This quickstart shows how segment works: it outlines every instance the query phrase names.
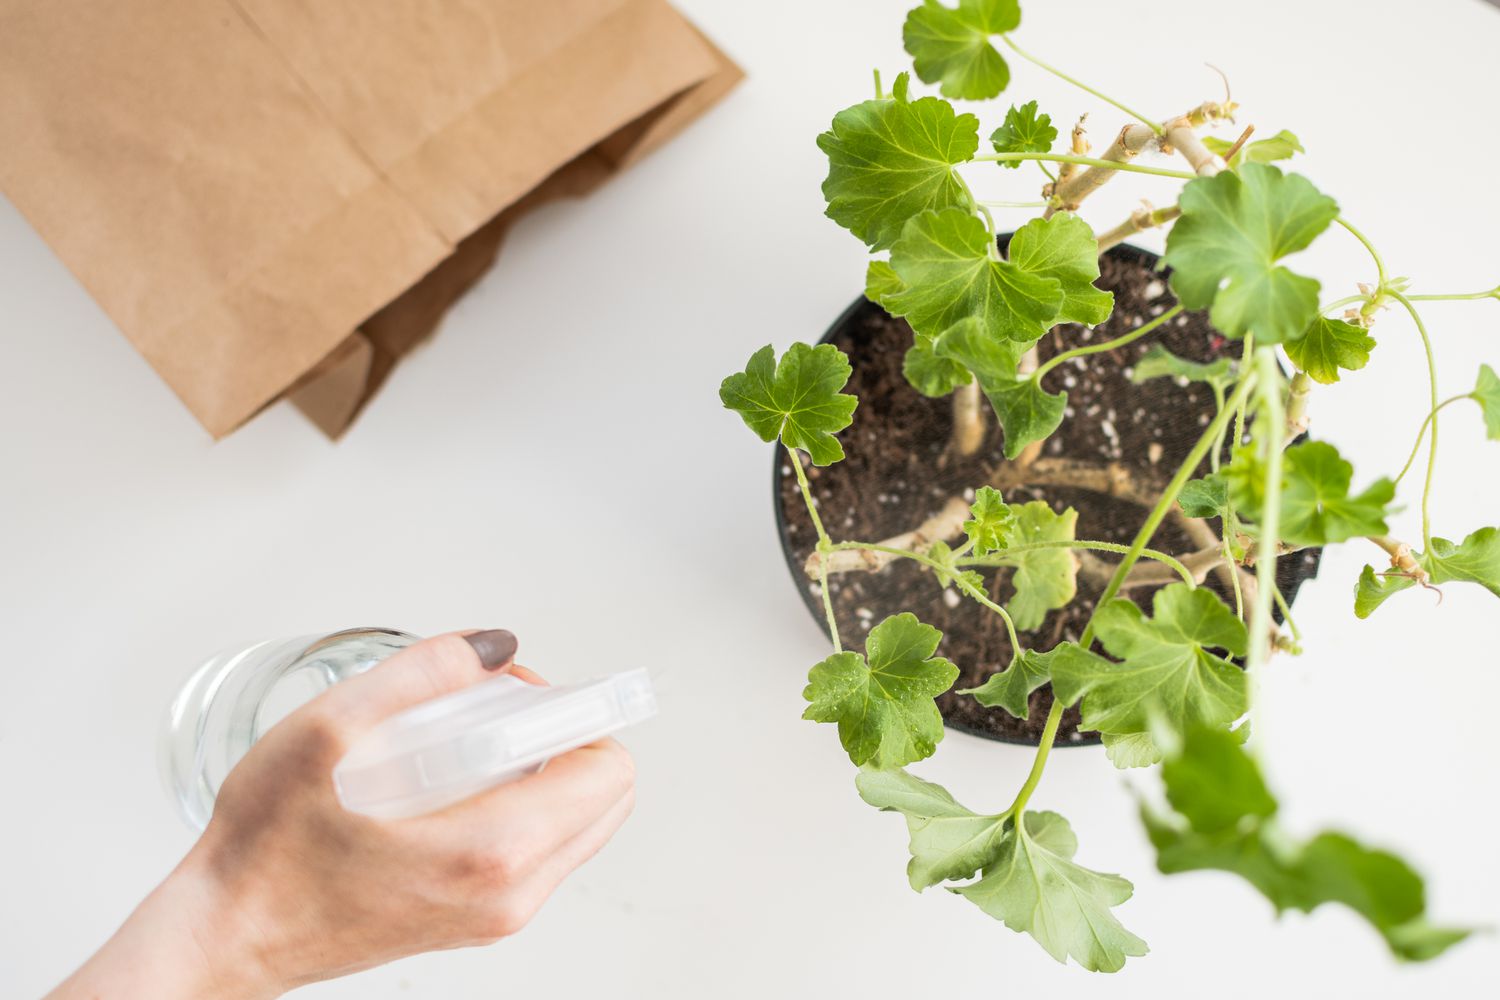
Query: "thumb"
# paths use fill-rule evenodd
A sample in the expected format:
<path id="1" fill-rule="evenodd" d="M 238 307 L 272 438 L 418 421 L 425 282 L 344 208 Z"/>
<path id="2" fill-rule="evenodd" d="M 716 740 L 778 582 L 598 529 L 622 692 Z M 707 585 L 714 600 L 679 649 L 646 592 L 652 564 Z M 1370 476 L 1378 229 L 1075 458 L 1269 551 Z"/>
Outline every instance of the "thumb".
<path id="1" fill-rule="evenodd" d="M 364 673 L 336 685 L 316 699 L 319 712 L 350 732 L 361 731 L 404 709 L 478 683 L 512 667 L 518 643 L 513 633 L 502 629 L 448 633 L 425 639 L 404 649 Z"/>

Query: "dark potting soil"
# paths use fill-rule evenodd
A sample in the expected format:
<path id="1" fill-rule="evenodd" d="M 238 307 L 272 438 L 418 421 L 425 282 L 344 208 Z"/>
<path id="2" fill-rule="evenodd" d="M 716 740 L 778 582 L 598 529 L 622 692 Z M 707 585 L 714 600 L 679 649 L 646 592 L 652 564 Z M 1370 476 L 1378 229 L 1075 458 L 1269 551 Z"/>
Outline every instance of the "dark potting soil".
<path id="1" fill-rule="evenodd" d="M 877 541 L 911 530 L 959 495 L 967 500 L 1003 466 L 1002 433 L 985 404 L 989 433 L 977 455 L 960 457 L 950 451 L 951 399 L 926 399 L 909 386 L 900 368 L 913 334 L 904 320 L 892 318 L 874 303 L 862 300 L 827 338 L 848 354 L 854 371 L 847 389 L 861 400 L 852 425 L 840 435 L 847 457 L 842 463 L 807 470 L 826 529 L 837 540 Z M 1041 457 L 1124 467 L 1134 480 L 1160 488 L 1174 473 L 1216 411 L 1211 389 L 1200 383 L 1177 385 L 1170 378 L 1131 383 L 1128 369 L 1157 341 L 1179 356 L 1199 361 L 1237 354 L 1238 344 L 1226 343 L 1202 313 L 1184 313 L 1157 333 L 1124 347 L 1074 360 L 1046 375 L 1046 388 L 1069 393 L 1064 423 L 1043 445 Z M 945 633 L 938 652 L 960 667 L 955 690 L 977 686 L 1009 663 L 1012 648 L 1000 617 L 938 585 L 928 571 L 912 560 L 897 560 L 878 573 L 852 572 L 830 578 L 830 590 L 841 634 L 849 646 L 859 649 L 868 630 L 890 615 L 906 610 Z M 1176 304 L 1148 254 L 1119 247 L 1101 259 L 1100 287 L 1115 292 L 1115 309 L 1109 321 L 1093 330 L 1074 325 L 1059 326 L 1037 346 L 1042 361 L 1068 348 L 1120 336 Z M 1133 501 L 1074 487 L 1018 485 L 1002 490 L 1008 503 L 1043 499 L 1055 509 L 1077 508 L 1077 537 L 1128 544 L 1149 511 Z M 1032 693 L 1026 721 L 951 691 L 937 700 L 948 726 L 999 740 L 1036 744 L 1052 701 L 1050 686 Z M 817 540 L 785 454 L 778 468 L 784 546 L 811 613 L 824 621 L 817 585 L 800 570 Z M 1049 613 L 1039 628 L 1021 634 L 1023 646 L 1043 650 L 1079 637 L 1103 587 L 1080 572 L 1077 596 L 1068 606 Z M 1277 580 L 1289 601 L 1301 581 L 1316 574 L 1319 552 L 1310 550 L 1280 561 Z M 1178 555 L 1198 548 L 1171 517 L 1158 530 L 1150 546 Z M 1076 705 L 1064 714 L 1057 745 L 1097 743 L 1097 734 L 1080 731 Z M 1002 604 L 1011 597 L 1010 569 L 983 570 L 991 598 Z M 1139 588 L 1126 594 L 1148 611 L 1153 588 Z M 1227 598 L 1229 593 L 1211 574 L 1208 583 Z M 1099 559 L 1111 567 L 1119 557 L 1099 552 Z"/>

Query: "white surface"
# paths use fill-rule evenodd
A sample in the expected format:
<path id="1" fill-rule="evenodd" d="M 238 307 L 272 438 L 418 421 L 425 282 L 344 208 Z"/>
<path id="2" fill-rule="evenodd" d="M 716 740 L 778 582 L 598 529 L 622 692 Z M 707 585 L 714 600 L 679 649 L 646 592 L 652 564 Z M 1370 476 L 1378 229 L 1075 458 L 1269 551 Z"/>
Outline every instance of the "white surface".
<path id="1" fill-rule="evenodd" d="M 985 997 L 1056 988 L 1116 996 L 1300 996 L 1335 977 L 1349 997 L 1488 993 L 1500 951 L 1491 936 L 1428 966 L 1396 967 L 1372 932 L 1338 908 L 1276 922 L 1264 901 L 1229 875 L 1158 876 L 1122 780 L 1096 749 L 1057 752 L 1035 801 L 1072 819 L 1086 865 L 1127 874 L 1138 889 L 1120 915 L 1154 950 L 1110 980 L 1065 967 L 957 898 L 907 889 L 902 822 L 864 807 L 830 729 L 799 721 L 804 672 L 826 649 L 780 562 L 769 505 L 770 452 L 716 403 L 717 382 L 767 340 L 815 339 L 860 289 L 865 254 L 820 212 L 824 163 L 812 140 L 837 109 L 868 95 L 870 66 L 899 70 L 902 3 L 684 0 L 683 6 L 751 72 L 746 85 L 683 137 L 585 202 L 551 205 L 518 226 L 496 269 L 396 376 L 342 444 L 332 445 L 285 405 L 214 446 L 11 207 L 0 202 L 0 536 L 5 663 L 0 672 L 0 995 L 38 996 L 100 943 L 191 843 L 157 784 L 153 743 L 168 696 L 201 656 L 233 640 L 374 623 L 427 632 L 466 626 L 508 626 L 520 634 L 524 661 L 561 680 L 637 665 L 666 672 L 661 717 L 627 736 L 641 771 L 638 814 L 520 936 L 489 949 L 423 957 L 304 992 L 320 998 L 915 996 L 951 985 Z M 1500 158 L 1500 137 L 1482 112 L 1496 91 L 1500 14 L 1474 0 L 1406 2 L 1031 1 L 1022 43 L 1144 108 L 1173 114 L 1221 92 L 1206 60 L 1230 73 L 1245 122 L 1297 131 L 1313 154 L 1302 165 L 1424 290 L 1476 290 L 1500 279 L 1500 198 L 1473 180 Z M 1265 737 L 1292 827 L 1336 824 L 1408 853 L 1430 877 L 1432 913 L 1444 920 L 1497 923 L 1496 795 L 1494 597 L 1451 586 L 1441 609 L 1417 592 L 1363 624 L 1350 613 L 1352 579 L 1373 548 L 1332 553 L 1297 607 L 1311 635 L 1306 656 L 1273 664 Z M 1426 406 L 1419 350 L 1409 323 L 1388 317 L 1368 371 L 1314 398 L 1317 432 L 1338 442 L 1366 475 L 1397 468 Z M 1484 443 L 1474 411 L 1446 412 L 1435 516 L 1444 535 L 1495 522 L 1500 445 Z M 1500 362 L 1500 303 L 1431 306 L 1444 395 L 1469 389 L 1479 361 Z M 922 771 L 978 803 L 1008 801 L 1031 755 L 952 734 Z M 1331 231 L 1299 266 L 1343 283 L 1371 274 L 1354 241 Z M 1031 67 L 1016 65 L 1016 99 L 1036 97 L 1062 124 L 1092 103 Z M 1174 181 L 1119 179 L 1084 214 L 1112 225 L 1145 193 L 1167 204 Z M 1032 197 L 1031 176 L 996 172 L 991 197 Z M 1093 135 L 1101 148 L 1120 119 L 1095 107 Z M 1414 509 L 1396 527 L 1416 535 Z"/>

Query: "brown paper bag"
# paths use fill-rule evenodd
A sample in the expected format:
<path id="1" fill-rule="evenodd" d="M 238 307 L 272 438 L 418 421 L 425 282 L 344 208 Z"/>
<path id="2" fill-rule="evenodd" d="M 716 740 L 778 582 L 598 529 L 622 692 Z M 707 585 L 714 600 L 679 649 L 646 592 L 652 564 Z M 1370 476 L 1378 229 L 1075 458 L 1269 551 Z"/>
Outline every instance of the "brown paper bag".
<path id="1" fill-rule="evenodd" d="M 213 436 L 222 436 L 287 392 L 331 436 L 342 431 L 404 353 L 436 326 L 445 308 L 490 266 L 507 225 L 541 199 L 583 192 L 675 133 L 737 82 L 739 70 L 662 0 L 239 0 L 48 0 L 0 0 L 0 186 Z"/>

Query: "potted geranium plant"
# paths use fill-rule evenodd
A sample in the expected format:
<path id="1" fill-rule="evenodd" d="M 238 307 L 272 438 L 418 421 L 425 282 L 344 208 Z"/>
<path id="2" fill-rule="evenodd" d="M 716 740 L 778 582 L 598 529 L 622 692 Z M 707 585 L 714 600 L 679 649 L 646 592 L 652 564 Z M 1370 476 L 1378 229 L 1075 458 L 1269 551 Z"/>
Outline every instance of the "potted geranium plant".
<path id="1" fill-rule="evenodd" d="M 835 329 L 859 358 L 863 401 L 844 391 L 853 370 L 840 342 L 761 349 L 720 387 L 721 400 L 765 441 L 781 441 L 787 489 L 802 505 L 783 527 L 826 620 L 834 652 L 809 670 L 806 719 L 835 724 L 867 803 L 905 816 L 910 832 L 909 880 L 917 891 L 940 884 L 1088 970 L 1113 971 L 1147 949 L 1111 912 L 1133 892 L 1125 878 L 1083 868 L 1066 819 L 1029 808 L 1061 732 L 1098 733 L 1115 767 L 1161 766 L 1166 801 L 1141 810 L 1163 872 L 1216 868 L 1241 874 L 1282 910 L 1339 902 L 1363 915 L 1401 959 L 1431 959 L 1468 933 L 1428 922 L 1421 879 L 1400 858 L 1334 831 L 1301 840 L 1276 827 L 1277 802 L 1260 774 L 1253 735 L 1256 679 L 1273 653 L 1308 641 L 1290 620 L 1289 593 L 1327 544 L 1375 544 L 1385 556 L 1351 582 L 1360 618 L 1402 589 L 1474 582 L 1500 595 L 1500 529 L 1480 526 L 1455 543 L 1436 534 L 1427 514 L 1439 412 L 1459 399 L 1476 401 L 1492 438 L 1500 438 L 1500 379 L 1484 365 L 1471 392 L 1440 402 L 1421 300 L 1500 297 L 1500 288 L 1460 294 L 1414 294 L 1325 192 L 1277 165 L 1302 149 L 1290 132 L 1257 142 L 1199 134 L 1233 119 L 1235 104 L 1211 100 L 1167 121 L 1149 118 L 1031 57 L 1009 36 L 1021 19 L 1015 0 L 927 1 L 909 13 L 903 34 L 918 77 L 954 99 L 993 99 L 1010 81 L 997 43 L 1131 116 L 1100 156 L 1092 156 L 1081 123 L 1061 153 L 1056 128 L 1034 102 L 1011 106 L 980 154 L 980 121 L 938 96 L 917 96 L 907 73 L 836 116 L 817 142 L 828 158 L 827 214 L 883 257 L 870 263 L 865 297 Z M 1410 457 L 1395 478 L 1361 478 L 1331 443 L 1303 438 L 1313 391 L 1367 364 L 1376 314 L 1390 306 L 1408 317 L 1427 350 L 1430 405 Z M 1037 744 L 1028 777 L 996 810 L 972 810 L 903 767 L 933 754 L 944 733 L 940 702 L 1003 715 L 1015 724 L 997 734 Z M 1074 213 L 1093 191 L 1123 173 L 1159 174 L 1182 181 L 1176 201 L 1097 232 Z M 1282 263 L 1334 228 L 1368 249 L 1373 273 L 1349 295 L 1324 302 L 1319 283 Z M 1401 482 L 1426 447 L 1422 539 L 1393 539 L 1385 522 Z M 977 192 L 1017 178 L 1024 163 L 1048 172 L 1035 201 L 987 201 Z M 1168 226 L 1162 272 L 1144 251 L 1114 249 L 1137 231 Z M 999 231 L 995 208 L 1037 210 L 1010 235 Z M 950 638 L 909 608 L 945 615 Z M 960 663 L 937 653 L 958 637 Z M 910 429 L 938 428 L 917 446 Z"/>

